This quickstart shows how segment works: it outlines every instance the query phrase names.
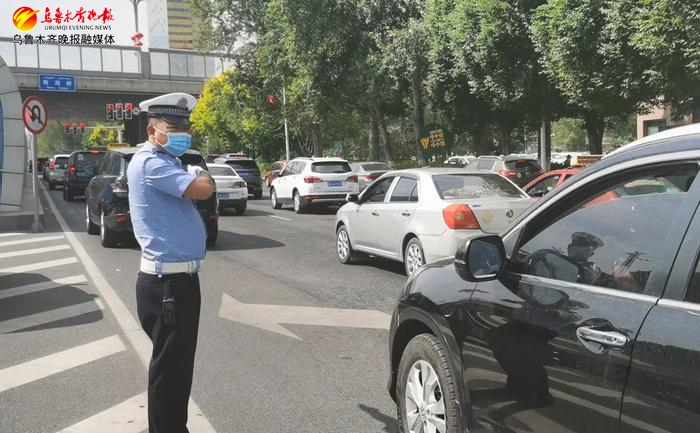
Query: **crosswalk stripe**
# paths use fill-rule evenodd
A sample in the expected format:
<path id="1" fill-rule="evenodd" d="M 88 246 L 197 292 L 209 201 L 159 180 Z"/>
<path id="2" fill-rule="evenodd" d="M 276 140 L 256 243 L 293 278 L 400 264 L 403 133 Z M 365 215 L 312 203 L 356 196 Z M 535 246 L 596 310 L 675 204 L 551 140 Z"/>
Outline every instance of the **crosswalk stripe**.
<path id="1" fill-rule="evenodd" d="M 91 300 L 90 301 L 65 307 L 55 309 L 39 313 L 23 316 L 11 320 L 0 321 L 0 333 L 7 333 L 19 330 L 42 325 L 65 319 L 71 318 L 85 314 L 100 311 L 99 305 Z"/>
<path id="2" fill-rule="evenodd" d="M 72 426 L 62 430 L 57 433 L 140 433 L 148 429 L 148 423 L 146 413 L 147 397 L 147 393 L 142 393 L 123 402 L 113 407 L 84 420 Z"/>
<path id="3" fill-rule="evenodd" d="M 0 259 L 7 258 L 37 254 L 65 250 L 70 249 L 70 245 L 65 244 L 63 245 L 59 245 L 40 248 L 26 250 L 14 251 L 4 253 L 0 253 Z"/>
<path id="4" fill-rule="evenodd" d="M 78 263 L 78 259 L 75 257 L 70 257 L 68 258 L 60 259 L 24 265 L 17 266 L 8 268 L 0 269 L 0 274 L 5 273 L 11 274 L 18 273 L 31 272 L 48 268 L 65 265 L 69 264 Z"/>
<path id="5" fill-rule="evenodd" d="M 69 285 L 85 283 L 87 280 L 83 274 L 54 280 L 46 281 L 0 290 L 0 299 L 7 298 L 14 296 L 36 292 Z"/>
<path id="6" fill-rule="evenodd" d="M 97 360 L 126 350 L 121 338 L 115 335 L 40 358 L 0 370 L 0 393 L 65 371 Z M 93 431 L 100 431 L 99 428 Z"/>
<path id="7" fill-rule="evenodd" d="M 64 238 L 64 235 L 54 235 L 56 236 L 51 236 L 31 237 L 19 240 L 0 242 L 0 247 L 4 247 L 24 244 L 40 242 L 56 240 Z"/>
<path id="8" fill-rule="evenodd" d="M 13 232 L 15 233 L 2 233 L 0 234 L 0 238 L 13 236 L 26 235 L 30 234 L 31 233 Z"/>

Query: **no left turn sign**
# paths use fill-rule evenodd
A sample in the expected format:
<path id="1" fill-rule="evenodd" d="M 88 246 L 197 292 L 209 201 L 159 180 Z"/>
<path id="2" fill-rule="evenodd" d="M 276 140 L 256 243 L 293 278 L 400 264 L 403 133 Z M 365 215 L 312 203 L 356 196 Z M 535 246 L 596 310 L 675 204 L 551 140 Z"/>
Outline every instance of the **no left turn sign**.
<path id="1" fill-rule="evenodd" d="M 47 126 L 48 116 L 46 105 L 43 100 L 35 96 L 31 96 L 25 100 L 23 106 L 23 119 L 25 127 L 33 134 L 36 135 L 41 134 L 46 127 Z"/>

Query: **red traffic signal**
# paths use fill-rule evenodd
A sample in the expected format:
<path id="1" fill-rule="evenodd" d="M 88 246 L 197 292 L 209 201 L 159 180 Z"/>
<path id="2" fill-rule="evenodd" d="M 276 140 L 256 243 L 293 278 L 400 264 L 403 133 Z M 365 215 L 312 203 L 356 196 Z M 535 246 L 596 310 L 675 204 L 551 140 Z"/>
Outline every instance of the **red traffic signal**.
<path id="1" fill-rule="evenodd" d="M 114 105 L 112 104 L 106 104 L 105 108 L 106 112 L 106 119 L 109 121 L 114 120 Z"/>
<path id="2" fill-rule="evenodd" d="M 70 133 L 70 124 L 67 120 L 64 124 L 65 133 L 67 134 Z"/>
<path id="3" fill-rule="evenodd" d="M 124 104 L 124 118 L 127 119 L 132 119 L 133 117 L 133 104 L 129 102 Z"/>
<path id="4" fill-rule="evenodd" d="M 76 122 L 72 122 L 72 132 L 75 134 L 77 134 L 78 124 Z"/>
<path id="5" fill-rule="evenodd" d="M 80 130 L 81 133 L 85 133 L 86 124 L 84 122 L 80 122 L 79 126 Z"/>
<path id="6" fill-rule="evenodd" d="M 124 111 L 124 107 L 122 103 L 116 103 L 115 106 L 115 117 L 118 121 L 119 120 L 123 119 Z"/>

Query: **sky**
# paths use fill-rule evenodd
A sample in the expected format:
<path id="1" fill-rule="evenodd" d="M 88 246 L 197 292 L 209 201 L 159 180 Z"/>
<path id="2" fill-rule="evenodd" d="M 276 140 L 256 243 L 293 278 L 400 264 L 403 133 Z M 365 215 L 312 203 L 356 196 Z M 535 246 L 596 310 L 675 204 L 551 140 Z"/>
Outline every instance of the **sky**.
<path id="1" fill-rule="evenodd" d="M 13 38 L 15 34 L 25 34 L 16 29 L 12 22 L 12 15 L 16 9 L 25 6 L 40 10 L 38 23 L 35 28 L 26 33 L 35 36 L 39 34 L 45 35 L 50 34 L 99 33 L 115 35 L 115 45 L 132 45 L 131 37 L 135 32 L 134 25 L 133 8 L 131 0 L 7 0 L 1 0 L 7 6 L 2 8 L 4 17 L 0 16 L 0 36 Z M 106 7 L 111 9 L 115 20 L 107 23 L 112 25 L 111 31 L 70 31 L 46 30 L 40 22 L 44 20 L 44 12 L 47 6 L 54 13 L 59 6 L 62 12 L 68 10 L 72 12 L 79 10 L 81 6 L 87 10 L 93 9 L 100 14 Z M 139 6 L 139 29 L 145 36 L 143 45 L 147 46 L 147 11 L 146 4 L 144 0 Z M 66 24 L 76 24 L 75 20 Z"/>

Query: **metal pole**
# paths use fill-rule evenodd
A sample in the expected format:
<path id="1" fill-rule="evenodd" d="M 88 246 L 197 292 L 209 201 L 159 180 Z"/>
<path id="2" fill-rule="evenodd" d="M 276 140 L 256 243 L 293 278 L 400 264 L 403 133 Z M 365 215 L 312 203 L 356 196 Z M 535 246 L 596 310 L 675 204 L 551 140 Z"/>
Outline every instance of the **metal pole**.
<path id="1" fill-rule="evenodd" d="M 36 138 L 35 134 L 31 134 L 32 163 L 32 188 L 34 200 L 33 220 L 32 231 L 33 233 L 37 233 L 43 231 L 43 229 L 39 220 L 39 201 L 37 191 L 37 161 Z"/>
<path id="2" fill-rule="evenodd" d="M 118 142 L 121 143 L 122 143 L 122 134 L 121 127 L 117 127 L 118 137 Z"/>
<path id="3" fill-rule="evenodd" d="M 290 161 L 290 148 L 288 128 L 288 124 L 286 112 L 286 88 L 284 85 L 282 89 L 282 94 L 284 114 L 284 124 L 285 140 L 286 160 Z"/>

